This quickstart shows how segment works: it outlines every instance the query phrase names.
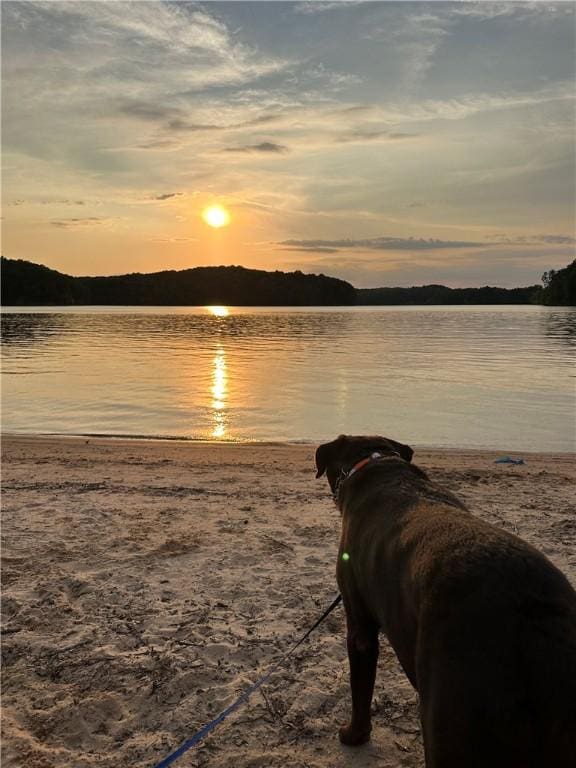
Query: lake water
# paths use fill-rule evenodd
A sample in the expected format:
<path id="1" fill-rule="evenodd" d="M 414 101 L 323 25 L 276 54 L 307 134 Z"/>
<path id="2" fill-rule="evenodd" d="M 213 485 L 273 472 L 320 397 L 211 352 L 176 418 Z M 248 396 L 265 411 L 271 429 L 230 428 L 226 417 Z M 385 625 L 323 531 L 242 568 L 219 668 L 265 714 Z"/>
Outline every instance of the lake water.
<path id="1" fill-rule="evenodd" d="M 576 310 L 568 308 L 459 306 L 455 307 L 267 308 L 175 308 L 159 307 L 9 308 L 2 313 L 3 389 L 2 427 L 5 432 L 181 437 L 196 439 L 318 441 L 331 439 L 340 433 L 381 433 L 412 444 L 526 451 L 575 451 L 575 390 Z"/>

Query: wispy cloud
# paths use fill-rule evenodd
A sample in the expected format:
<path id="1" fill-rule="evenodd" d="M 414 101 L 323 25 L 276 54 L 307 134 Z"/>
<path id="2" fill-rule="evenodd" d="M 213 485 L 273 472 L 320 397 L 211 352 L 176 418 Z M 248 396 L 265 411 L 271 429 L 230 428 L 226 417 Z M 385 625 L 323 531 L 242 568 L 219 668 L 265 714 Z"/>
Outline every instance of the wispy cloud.
<path id="1" fill-rule="evenodd" d="M 140 101 L 126 100 L 128 101 L 121 101 L 111 109 L 111 114 L 117 114 L 129 116 L 139 120 L 143 120 L 155 122 L 171 119 L 176 119 L 180 113 L 179 109 L 172 106 L 166 106 L 159 103 Z"/>
<path id="2" fill-rule="evenodd" d="M 417 12 L 410 11 L 415 5 L 409 4 L 407 13 L 400 17 L 387 19 L 385 24 L 371 29 L 365 33 L 365 38 L 372 41 L 378 41 L 394 47 L 402 61 L 403 76 L 402 91 L 410 93 L 423 82 L 432 65 L 435 54 L 455 24 L 455 19 L 448 13 L 444 12 L 440 6 L 437 12 L 432 3 L 424 7 L 430 10 L 424 10 L 417 6 Z"/>
<path id="3" fill-rule="evenodd" d="M 503 234 L 493 235 L 490 239 L 494 240 L 498 244 L 505 245 L 509 244 L 514 245 L 530 245 L 539 244 L 562 245 L 571 245 L 576 244 L 576 238 L 570 235 L 558 234 L 543 234 L 516 236 L 510 236 Z"/>
<path id="4" fill-rule="evenodd" d="M 558 245 L 570 245 L 576 243 L 576 238 L 565 235 L 541 235 L 519 236 L 510 237 L 505 235 L 497 235 L 485 241 L 447 240 L 432 238 L 418 238 L 382 237 L 354 239 L 350 238 L 329 240 L 324 239 L 306 240 L 291 239 L 278 242 L 276 245 L 291 250 L 295 250 L 320 253 L 329 253 L 358 250 L 369 251 L 408 251 L 412 252 L 478 249 L 489 249 L 497 246 L 514 245 L 520 246 L 549 244 Z"/>
<path id="5" fill-rule="evenodd" d="M 360 4 L 366 0 L 310 0 L 297 3 L 294 7 L 295 13 L 307 15 L 323 13 L 331 11 L 343 9 Z"/>
<path id="6" fill-rule="evenodd" d="M 197 238 L 190 236 L 179 236 L 165 237 L 160 236 L 156 237 L 150 238 L 150 241 L 156 243 L 179 244 L 185 244 L 193 242 L 198 242 Z"/>
<path id="7" fill-rule="evenodd" d="M 286 153 L 290 150 L 287 146 L 268 141 L 264 141 L 256 144 L 245 145 L 236 147 L 226 147 L 223 151 L 234 153 L 246 153 L 253 154 L 251 153 L 270 154 L 282 154 Z"/>
<path id="8" fill-rule="evenodd" d="M 238 40 L 225 23 L 197 4 L 157 2 L 69 2 L 10 2 L 3 9 L 4 52 L 3 57 L 4 147 L 35 156 L 62 157 L 77 165 L 85 158 L 93 160 L 102 145 L 127 143 L 121 138 L 140 134 L 141 140 L 130 142 L 134 146 L 166 140 L 166 136 L 145 136 L 150 128 L 165 122 L 170 133 L 209 129 L 213 124 L 190 119 L 188 106 L 196 95 L 207 89 L 244 86 L 281 71 L 292 62 L 262 52 Z M 133 125 L 103 118 L 115 115 L 134 121 Z M 67 139 L 72 116 L 75 129 L 73 141 Z"/>
<path id="9" fill-rule="evenodd" d="M 377 126 L 369 125 L 360 125 L 347 132 L 341 134 L 337 136 L 336 141 L 342 143 L 381 141 L 396 141 L 417 138 L 418 134 L 396 131 L 387 130 Z"/>
<path id="10" fill-rule="evenodd" d="M 287 240 L 279 242 L 278 245 L 288 247 L 304 248 L 310 251 L 327 248 L 335 250 L 354 250 L 399 251 L 403 250 L 418 251 L 489 247 L 495 243 L 467 241 L 452 241 L 436 239 L 385 237 L 362 239 L 316 240 Z"/>
<path id="11" fill-rule="evenodd" d="M 184 194 L 181 192 L 174 192 L 170 193 L 165 193 L 152 197 L 151 199 L 159 201 L 163 201 L 174 198 L 182 196 Z"/>
<path id="12" fill-rule="evenodd" d="M 285 249 L 291 251 L 307 253 L 326 254 L 332 254 L 339 253 L 339 248 L 335 248 L 320 246 L 290 246 Z"/>
<path id="13" fill-rule="evenodd" d="M 180 64 L 180 84 L 193 89 L 220 84 L 248 82 L 281 69 L 288 62 L 260 55 L 253 48 L 237 41 L 226 25 L 206 8 L 194 3 L 139 2 L 135 0 L 123 2 L 91 3 L 64 2 L 44 2 L 35 4 L 37 8 L 57 18 L 62 32 L 72 38 L 68 44 L 82 41 L 92 46 L 99 42 L 106 45 L 94 69 L 105 74 L 115 72 L 123 79 L 132 82 L 142 94 L 167 72 Z M 116 57 L 117 50 L 123 50 L 124 55 L 121 62 Z"/>
<path id="14" fill-rule="evenodd" d="M 533 0 L 526 2 L 519 0 L 504 2 L 491 2 L 487 0 L 479 0 L 475 2 L 461 2 L 453 5 L 449 11 L 456 16 L 483 21 L 515 16 L 516 21 L 531 19 L 549 21 L 561 15 L 565 16 L 572 12 L 571 3 L 562 2 L 555 2 L 551 3 L 544 0 Z"/>
<path id="15" fill-rule="evenodd" d="M 84 217 L 82 218 L 70 218 L 58 220 L 53 220 L 49 223 L 54 227 L 68 229 L 74 229 L 98 227 L 108 224 L 113 220 L 108 218 L 94 217 Z"/>
<path id="16" fill-rule="evenodd" d="M 48 206 L 82 206 L 86 205 L 86 201 L 82 200 L 75 200 L 54 198 L 52 199 L 32 199 L 28 200 L 22 199 L 17 199 L 4 204 L 10 207 L 17 207 L 25 205 Z"/>

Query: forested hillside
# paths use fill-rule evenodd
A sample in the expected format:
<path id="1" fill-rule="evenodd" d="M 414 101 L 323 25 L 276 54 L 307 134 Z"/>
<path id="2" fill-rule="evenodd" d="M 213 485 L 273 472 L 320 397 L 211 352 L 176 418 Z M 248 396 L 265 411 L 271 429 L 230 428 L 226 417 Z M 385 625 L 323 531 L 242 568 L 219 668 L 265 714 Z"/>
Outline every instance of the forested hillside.
<path id="1" fill-rule="evenodd" d="M 537 285 L 510 289 L 486 286 L 479 288 L 451 288 L 441 285 L 428 285 L 413 287 L 387 287 L 356 289 L 350 284 L 337 278 L 296 272 L 267 271 L 250 269 L 238 266 L 202 267 L 178 271 L 165 271 L 147 274 L 137 273 L 104 277 L 73 277 L 28 261 L 1 258 L 2 305 L 7 306 L 61 305 L 172 305 L 191 306 L 221 304 L 244 306 L 401 305 L 518 304 L 576 305 L 576 260 L 565 268 L 543 273 L 543 287 Z"/>
<path id="2" fill-rule="evenodd" d="M 537 297 L 537 302 L 545 305 L 558 306 L 576 306 L 576 259 L 565 268 L 558 270 L 550 270 L 542 275 L 543 286 L 539 291 Z"/>
<path id="3" fill-rule="evenodd" d="M 535 294 L 538 289 L 537 285 L 524 288 L 509 289 L 494 287 L 468 288 L 451 288 L 441 285 L 427 285 L 418 287 L 385 287 L 370 289 L 357 289 L 358 297 L 358 303 L 376 305 L 441 305 L 464 304 L 528 304 L 532 302 Z"/>
<path id="4" fill-rule="evenodd" d="M 242 306 L 257 305 L 271 306 L 286 305 L 347 305 L 356 303 L 356 291 L 348 282 L 322 275 L 310 275 L 299 272 L 284 273 L 249 269 L 237 266 L 203 267 L 179 271 L 166 271 L 148 274 L 139 273 L 107 277 L 71 277 L 31 262 L 2 258 L 2 305 L 178 305 L 189 306 L 223 304 Z"/>

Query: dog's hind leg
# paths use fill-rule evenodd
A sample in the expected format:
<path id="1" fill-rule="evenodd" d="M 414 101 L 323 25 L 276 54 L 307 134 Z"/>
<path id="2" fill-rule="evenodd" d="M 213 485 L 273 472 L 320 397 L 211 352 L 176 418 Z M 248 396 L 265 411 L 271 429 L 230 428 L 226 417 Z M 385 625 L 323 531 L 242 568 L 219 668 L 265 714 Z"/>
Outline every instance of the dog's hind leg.
<path id="1" fill-rule="evenodd" d="M 347 746 L 356 746 L 364 743 L 369 740 L 371 729 L 371 707 L 379 650 L 377 625 L 369 621 L 359 623 L 347 613 L 347 644 L 350 672 L 350 679 L 352 699 L 352 718 L 349 724 L 341 727 L 339 733 L 340 741 Z"/>
<path id="2" fill-rule="evenodd" d="M 524 705 L 525 699 L 520 682 L 501 685 L 509 665 L 492 664 L 483 666 L 466 656 L 460 665 L 455 658 L 444 659 L 438 651 L 435 656 L 436 663 L 430 665 L 434 672 L 427 677 L 420 675 L 420 711 L 427 768 L 559 768 L 560 764 L 542 759 L 538 722 L 534 723 Z"/>

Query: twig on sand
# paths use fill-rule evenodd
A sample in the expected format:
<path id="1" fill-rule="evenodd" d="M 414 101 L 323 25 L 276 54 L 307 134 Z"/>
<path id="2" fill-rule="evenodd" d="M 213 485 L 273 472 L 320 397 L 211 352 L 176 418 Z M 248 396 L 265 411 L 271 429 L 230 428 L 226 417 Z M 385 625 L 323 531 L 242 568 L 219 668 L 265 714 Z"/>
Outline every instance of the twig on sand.
<path id="1" fill-rule="evenodd" d="M 277 546 L 282 547 L 287 549 L 293 553 L 295 548 L 293 546 L 271 536 L 264 533 L 262 537 L 268 540 Z"/>

